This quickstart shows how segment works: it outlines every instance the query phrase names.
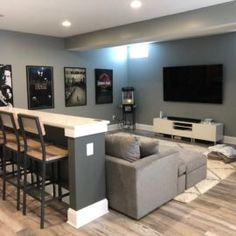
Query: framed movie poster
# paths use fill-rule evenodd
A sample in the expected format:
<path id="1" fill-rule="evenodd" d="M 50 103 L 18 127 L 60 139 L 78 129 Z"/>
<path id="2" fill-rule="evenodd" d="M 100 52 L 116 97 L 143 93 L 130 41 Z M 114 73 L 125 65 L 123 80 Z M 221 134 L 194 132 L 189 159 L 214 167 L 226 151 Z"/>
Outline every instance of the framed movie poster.
<path id="1" fill-rule="evenodd" d="M 12 69 L 11 65 L 8 65 L 0 64 L 0 106 L 13 106 L 13 96 L 12 79 Z"/>
<path id="2" fill-rule="evenodd" d="M 96 104 L 101 104 L 112 103 L 113 101 L 113 71 L 109 69 L 95 69 L 95 80 Z"/>
<path id="3" fill-rule="evenodd" d="M 72 67 L 65 67 L 64 70 L 65 90 L 65 104 L 67 107 L 74 106 L 82 106 L 87 104 L 86 85 L 86 68 Z"/>
<path id="4" fill-rule="evenodd" d="M 54 102 L 53 81 L 53 67 L 45 66 L 26 66 L 27 80 L 28 102 L 28 108 L 31 109 L 41 109 L 54 108 Z"/>

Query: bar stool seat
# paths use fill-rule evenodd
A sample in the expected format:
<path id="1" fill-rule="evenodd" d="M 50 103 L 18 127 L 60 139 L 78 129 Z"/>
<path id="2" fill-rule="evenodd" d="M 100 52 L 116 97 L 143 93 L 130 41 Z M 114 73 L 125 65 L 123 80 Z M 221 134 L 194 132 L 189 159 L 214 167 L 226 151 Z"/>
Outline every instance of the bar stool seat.
<path id="1" fill-rule="evenodd" d="M 17 140 L 15 135 L 10 133 L 7 133 L 6 135 L 6 139 L 7 141 L 5 145 L 8 148 L 14 151 L 18 151 L 18 147 L 18 145 Z M 40 147 L 40 143 L 35 141 L 36 140 L 30 139 L 28 139 L 28 144 L 29 148 L 38 148 Z M 20 148 L 19 146 L 20 150 L 19 151 L 22 152 L 24 152 L 24 141 L 22 136 L 19 136 L 19 140 Z"/>
<path id="2" fill-rule="evenodd" d="M 54 145 L 49 144 L 45 143 L 46 148 L 45 151 L 46 154 L 45 159 L 46 162 L 54 161 L 60 159 L 65 158 L 68 156 L 68 152 L 67 150 Z M 37 159 L 42 161 L 42 148 L 33 148 L 33 146 L 31 150 L 30 148 L 26 153 L 26 155 L 32 158 Z M 40 143 L 37 144 L 40 146 Z"/>

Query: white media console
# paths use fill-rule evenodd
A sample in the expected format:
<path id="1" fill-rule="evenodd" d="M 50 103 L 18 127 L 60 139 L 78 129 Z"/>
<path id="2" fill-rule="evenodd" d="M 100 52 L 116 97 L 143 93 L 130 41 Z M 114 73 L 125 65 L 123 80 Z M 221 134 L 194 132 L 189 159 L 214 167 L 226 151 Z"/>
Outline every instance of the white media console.
<path id="1" fill-rule="evenodd" d="M 166 118 L 154 118 L 153 123 L 153 127 L 155 132 L 163 134 L 171 135 L 172 137 L 177 136 L 190 138 L 192 142 L 196 140 L 195 139 L 210 141 L 216 143 L 219 141 L 223 140 L 223 124 L 221 123 L 205 123 L 201 122 L 201 123 L 188 122 L 177 120 L 170 120 Z"/>

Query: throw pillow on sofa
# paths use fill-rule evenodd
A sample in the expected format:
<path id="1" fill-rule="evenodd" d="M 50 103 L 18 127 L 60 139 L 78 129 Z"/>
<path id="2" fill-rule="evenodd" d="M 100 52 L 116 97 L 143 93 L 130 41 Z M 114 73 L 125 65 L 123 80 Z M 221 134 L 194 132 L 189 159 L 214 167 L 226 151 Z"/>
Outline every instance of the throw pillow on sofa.
<path id="1" fill-rule="evenodd" d="M 139 159 L 140 159 L 140 149 L 138 140 L 135 137 L 131 136 L 110 135 L 109 135 L 106 135 L 105 141 L 106 140 L 105 144 L 106 154 L 109 155 L 123 159 L 127 160 L 131 162 L 135 161 Z"/>
<path id="2" fill-rule="evenodd" d="M 144 157 L 156 154 L 159 152 L 159 144 L 157 140 L 151 140 L 153 139 L 147 140 L 145 140 L 141 138 L 139 138 L 140 152 L 141 158 L 145 158 Z"/>

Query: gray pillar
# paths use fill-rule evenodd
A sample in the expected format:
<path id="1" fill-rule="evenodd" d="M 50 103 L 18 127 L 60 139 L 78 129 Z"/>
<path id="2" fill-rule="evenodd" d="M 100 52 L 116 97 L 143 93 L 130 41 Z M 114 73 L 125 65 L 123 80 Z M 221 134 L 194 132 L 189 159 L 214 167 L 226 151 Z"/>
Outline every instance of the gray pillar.
<path id="1" fill-rule="evenodd" d="M 70 207 L 76 211 L 99 201 L 106 198 L 105 189 L 105 136 L 104 132 L 99 134 L 91 135 L 82 137 L 74 138 L 68 138 L 69 162 L 69 178 L 70 200 Z M 87 143 L 93 143 L 94 150 L 94 154 L 90 156 L 87 156 Z"/>

